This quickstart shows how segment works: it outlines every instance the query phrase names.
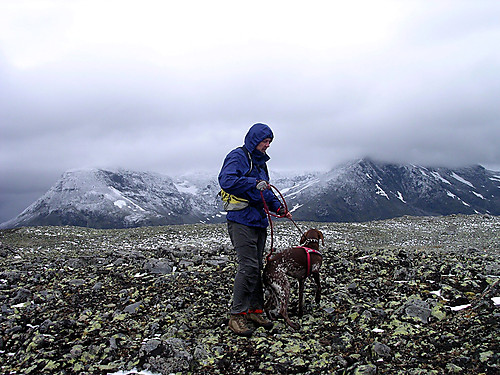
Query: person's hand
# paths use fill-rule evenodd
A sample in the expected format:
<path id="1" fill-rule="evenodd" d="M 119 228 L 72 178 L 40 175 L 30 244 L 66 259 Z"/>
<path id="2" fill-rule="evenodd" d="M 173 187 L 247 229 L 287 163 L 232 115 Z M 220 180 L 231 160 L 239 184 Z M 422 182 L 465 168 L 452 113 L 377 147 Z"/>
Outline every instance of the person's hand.
<path id="1" fill-rule="evenodd" d="M 292 214 L 288 211 L 286 210 L 284 206 L 280 206 L 277 211 L 276 213 L 280 216 L 285 217 L 289 219 L 293 218 L 292 217 Z"/>
<path id="2" fill-rule="evenodd" d="M 258 180 L 256 186 L 257 189 L 261 191 L 262 191 L 270 189 L 270 186 L 268 182 L 263 180 Z"/>

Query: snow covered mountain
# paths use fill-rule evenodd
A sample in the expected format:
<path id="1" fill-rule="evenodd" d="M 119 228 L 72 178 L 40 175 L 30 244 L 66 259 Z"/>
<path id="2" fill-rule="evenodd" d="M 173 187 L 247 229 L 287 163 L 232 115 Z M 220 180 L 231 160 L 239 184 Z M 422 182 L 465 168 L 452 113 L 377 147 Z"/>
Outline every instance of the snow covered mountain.
<path id="1" fill-rule="evenodd" d="M 331 221 L 361 221 L 390 218 L 405 215 L 425 215 L 474 214 L 480 213 L 500 215 L 500 173 L 487 170 L 480 166 L 456 169 L 440 168 L 433 168 L 411 165 L 400 165 L 375 162 L 369 159 L 363 159 L 333 170 L 309 182 L 309 187 L 297 186 L 287 191 L 289 206 L 293 206 L 295 210 L 294 217 L 298 220 Z"/>
<path id="2" fill-rule="evenodd" d="M 324 173 L 292 174 L 288 176 L 272 173 L 272 183 L 281 191 L 296 220 L 321 221 L 362 221 L 395 217 L 405 215 L 437 215 L 482 213 L 500 216 L 500 173 L 487 170 L 480 166 L 456 169 L 440 168 L 429 168 L 411 165 L 399 165 L 375 162 L 369 159 L 362 159 Z M 217 194 L 219 189 L 216 177 L 200 173 L 173 178 L 155 173 L 89 169 L 67 171 L 52 188 L 17 217 L 2 224 L 0 228 L 41 225 L 72 225 L 99 228 L 122 228 L 142 226 L 193 223 L 217 223 L 226 220 Z"/>
<path id="3" fill-rule="evenodd" d="M 215 177 L 211 178 L 200 176 L 187 176 L 175 180 L 165 175 L 145 172 L 135 172 L 123 170 L 113 171 L 97 169 L 67 171 L 52 188 L 17 217 L 2 224 L 0 228 L 41 225 L 70 225 L 99 228 L 121 228 L 202 222 L 215 215 L 221 216 L 218 212 L 219 201 L 215 198 L 219 188 Z"/>

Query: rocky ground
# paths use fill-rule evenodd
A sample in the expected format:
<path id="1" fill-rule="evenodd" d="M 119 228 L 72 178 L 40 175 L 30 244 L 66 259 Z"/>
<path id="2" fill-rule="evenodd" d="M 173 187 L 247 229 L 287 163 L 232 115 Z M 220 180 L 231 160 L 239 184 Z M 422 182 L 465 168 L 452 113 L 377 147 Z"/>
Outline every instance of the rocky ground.
<path id="1" fill-rule="evenodd" d="M 69 227 L 39 227 L 0 231 L 0 372 L 4 374 L 127 374 L 131 373 L 180 374 L 446 374 L 450 373 L 495 374 L 500 372 L 499 342 L 500 216 L 450 216 L 446 217 L 408 217 L 368 223 L 298 223 L 302 228 L 316 227 L 324 232 L 326 243 L 322 271 L 323 297 L 319 307 L 313 303 L 313 281 L 306 282 L 306 306 L 304 316 L 299 320 L 302 329 L 296 333 L 279 321 L 270 333 L 258 327 L 250 339 L 235 336 L 227 328 L 227 314 L 235 268 L 235 260 L 224 225 L 200 225 L 153 227 L 122 230 L 98 230 Z M 297 244 L 300 233 L 288 221 L 276 223 L 275 238 L 278 249 Z"/>

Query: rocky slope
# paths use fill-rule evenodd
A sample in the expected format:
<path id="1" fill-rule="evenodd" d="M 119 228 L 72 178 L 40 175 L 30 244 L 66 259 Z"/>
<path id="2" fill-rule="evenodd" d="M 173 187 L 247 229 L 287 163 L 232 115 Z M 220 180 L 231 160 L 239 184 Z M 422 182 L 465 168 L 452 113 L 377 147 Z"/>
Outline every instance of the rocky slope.
<path id="1" fill-rule="evenodd" d="M 156 374 L 184 373 L 199 374 L 396 374 L 492 374 L 500 372 L 499 339 L 500 217 L 473 215 L 438 217 L 411 217 L 360 223 L 298 223 L 302 228 L 317 227 L 325 234 L 324 260 L 321 275 L 324 286 L 322 302 L 316 306 L 313 301 L 313 281 L 306 282 L 306 307 L 299 332 L 293 332 L 279 320 L 271 332 L 258 328 L 250 339 L 237 337 L 227 329 L 227 315 L 236 263 L 224 225 L 193 225 L 150 227 L 121 230 L 103 230 L 69 227 L 34 227 L 0 231 L 0 372 L 4 374 L 131 374 L 141 370 Z M 278 249 L 296 244 L 300 234 L 288 221 L 276 225 L 275 238 Z M 297 296 L 294 289 L 292 306 Z"/>

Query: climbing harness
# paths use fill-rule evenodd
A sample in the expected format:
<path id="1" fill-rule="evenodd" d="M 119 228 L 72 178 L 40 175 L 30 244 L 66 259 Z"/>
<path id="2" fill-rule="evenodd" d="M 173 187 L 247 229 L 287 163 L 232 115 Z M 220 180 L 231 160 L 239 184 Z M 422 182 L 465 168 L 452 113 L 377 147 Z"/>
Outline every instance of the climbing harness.
<path id="1" fill-rule="evenodd" d="M 320 251 L 306 247 L 302 246 L 301 246 L 297 248 L 302 248 L 306 252 L 307 258 L 307 269 L 305 278 L 306 278 L 311 274 L 312 270 L 311 257 L 311 253 L 313 253 L 317 254 L 322 257 L 322 253 Z"/>

